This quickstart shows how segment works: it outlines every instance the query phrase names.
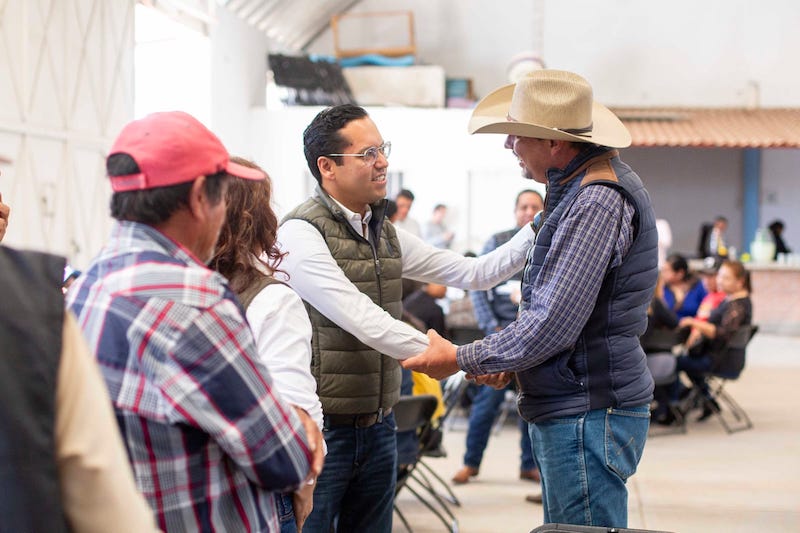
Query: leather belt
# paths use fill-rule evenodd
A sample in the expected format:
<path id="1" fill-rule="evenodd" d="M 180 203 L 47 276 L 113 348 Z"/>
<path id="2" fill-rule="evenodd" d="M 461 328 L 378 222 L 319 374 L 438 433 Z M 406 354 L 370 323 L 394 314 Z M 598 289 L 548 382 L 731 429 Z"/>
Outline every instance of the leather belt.
<path id="1" fill-rule="evenodd" d="M 380 409 L 376 412 L 372 413 L 351 415 L 335 414 L 324 415 L 324 428 L 337 427 L 342 427 L 344 426 L 358 428 L 367 428 L 383 421 L 383 419 L 391 413 L 393 409 L 389 408 L 385 410 Z"/>

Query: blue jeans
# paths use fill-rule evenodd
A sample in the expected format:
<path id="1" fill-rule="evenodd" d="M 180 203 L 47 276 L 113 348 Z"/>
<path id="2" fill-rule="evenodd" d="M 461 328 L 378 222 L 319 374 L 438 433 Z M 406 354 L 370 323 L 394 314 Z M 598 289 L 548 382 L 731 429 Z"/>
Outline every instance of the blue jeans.
<path id="1" fill-rule="evenodd" d="M 473 400 L 469 418 L 469 424 L 466 439 L 466 451 L 464 457 L 464 465 L 478 469 L 481 464 L 484 452 L 487 446 L 493 424 L 505 397 L 506 389 L 497 390 L 489 386 L 483 385 L 479 389 Z M 531 470 L 537 467 L 533 457 L 531 442 L 526 423 L 520 418 L 521 437 L 520 441 L 521 457 L 521 470 Z"/>
<path id="2" fill-rule="evenodd" d="M 649 426 L 649 405 L 627 408 L 594 410 L 578 415 L 556 418 L 530 424 L 530 432 L 536 459 L 541 473 L 545 523 L 563 523 L 577 525 L 615 527 L 627 527 L 627 497 L 626 480 L 634 474 L 643 452 Z"/>
<path id="3" fill-rule="evenodd" d="M 333 530 L 340 532 L 381 532 L 390 533 L 392 529 L 393 504 L 397 470 L 396 427 L 393 412 L 382 421 L 367 428 L 357 428 L 346 426 L 324 428 L 323 433 L 327 446 L 327 453 L 323 470 L 317 480 L 312 511 L 304 525 L 303 531 L 307 533 L 328 533 Z"/>
<path id="4" fill-rule="evenodd" d="M 280 523 L 280 533 L 297 533 L 297 526 L 293 510 L 293 495 L 290 493 L 276 493 L 276 507 Z"/>

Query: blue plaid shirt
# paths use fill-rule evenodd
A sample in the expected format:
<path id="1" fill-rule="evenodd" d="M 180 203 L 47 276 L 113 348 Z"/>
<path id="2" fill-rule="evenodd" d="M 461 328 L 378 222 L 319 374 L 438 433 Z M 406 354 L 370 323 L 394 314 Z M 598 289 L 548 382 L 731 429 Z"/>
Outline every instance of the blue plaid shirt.
<path id="1" fill-rule="evenodd" d="M 492 293 L 492 289 L 484 291 L 471 291 L 469 295 L 473 304 L 474 314 L 479 326 L 486 335 L 493 334 L 498 327 L 507 325 L 510 320 L 514 316 L 498 316 L 492 305 L 492 298 L 496 296 Z M 495 234 L 488 239 L 481 252 L 481 256 L 492 252 L 498 247 L 497 236 L 502 234 Z M 516 289 L 520 286 L 520 277 L 516 276 L 505 283 L 516 283 Z M 507 300 L 508 307 L 512 305 L 510 296 L 503 295 Z M 520 229 L 516 227 L 513 231 L 517 231 Z"/>
<path id="2" fill-rule="evenodd" d="M 162 531 L 279 531 L 272 491 L 295 488 L 309 471 L 311 456 L 299 418 L 275 393 L 265 366 L 256 357 L 253 336 L 225 279 L 199 262 L 190 252 L 153 228 L 139 223 L 117 222 L 108 243 L 69 292 L 68 301 L 99 364 L 110 393 L 138 486 L 154 511 Z"/>
<path id="3" fill-rule="evenodd" d="M 580 190 L 574 203 L 559 224 L 540 272 L 533 282 L 531 307 L 520 314 L 516 321 L 501 331 L 469 345 L 460 346 L 457 350 L 457 361 L 461 369 L 470 374 L 480 375 L 505 371 L 521 371 L 535 366 L 566 349 L 573 346 L 593 310 L 602 282 L 609 270 L 620 265 L 632 243 L 634 207 L 618 192 L 609 187 L 593 186 Z"/>

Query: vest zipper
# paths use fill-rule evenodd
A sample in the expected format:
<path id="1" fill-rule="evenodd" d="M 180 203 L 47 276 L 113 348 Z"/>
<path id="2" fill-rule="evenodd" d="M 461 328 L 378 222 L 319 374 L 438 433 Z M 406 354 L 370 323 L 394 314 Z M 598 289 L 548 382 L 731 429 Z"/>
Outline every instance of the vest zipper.
<path id="1" fill-rule="evenodd" d="M 381 264 L 376 247 L 375 247 L 371 241 L 369 243 L 373 256 L 377 281 L 378 297 L 378 305 L 383 308 L 382 288 L 381 284 L 382 278 L 381 280 L 382 271 Z M 382 409 L 383 411 L 382 403 L 384 384 L 384 359 L 383 354 L 380 354 L 380 381 L 377 412 L 379 413 L 379 417 L 382 417 Z"/>

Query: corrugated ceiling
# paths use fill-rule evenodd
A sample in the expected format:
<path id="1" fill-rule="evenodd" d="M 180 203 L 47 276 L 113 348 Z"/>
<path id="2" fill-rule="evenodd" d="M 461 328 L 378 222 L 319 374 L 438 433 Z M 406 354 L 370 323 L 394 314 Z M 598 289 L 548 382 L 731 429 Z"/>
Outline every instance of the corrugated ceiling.
<path id="1" fill-rule="evenodd" d="M 347 12 L 362 0 L 217 0 L 224 6 L 254 27 L 263 32 L 271 39 L 285 47 L 287 51 L 301 51 L 307 46 L 330 25 L 330 20 L 333 15 Z"/>

